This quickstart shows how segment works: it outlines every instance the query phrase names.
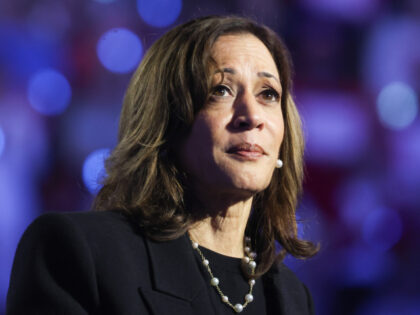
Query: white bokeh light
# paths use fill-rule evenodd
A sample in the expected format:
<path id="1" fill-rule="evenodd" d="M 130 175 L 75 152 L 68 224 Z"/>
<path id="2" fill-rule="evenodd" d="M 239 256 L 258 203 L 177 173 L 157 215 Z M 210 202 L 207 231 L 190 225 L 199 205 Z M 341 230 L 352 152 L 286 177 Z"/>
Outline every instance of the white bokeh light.
<path id="1" fill-rule="evenodd" d="M 393 82 L 384 87 L 379 94 L 377 100 L 377 110 L 380 121 L 386 127 L 392 129 L 402 129 L 408 126 L 413 122 L 417 115 L 418 109 L 417 96 L 413 89 L 407 84 L 400 82 Z"/>

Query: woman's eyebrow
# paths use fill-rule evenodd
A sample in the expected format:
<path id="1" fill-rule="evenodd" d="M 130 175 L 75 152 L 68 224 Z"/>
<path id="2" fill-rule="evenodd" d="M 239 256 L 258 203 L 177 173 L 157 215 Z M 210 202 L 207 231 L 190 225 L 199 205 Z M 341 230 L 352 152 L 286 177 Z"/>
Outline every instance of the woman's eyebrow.
<path id="1" fill-rule="evenodd" d="M 272 78 L 276 80 L 276 81 L 280 83 L 279 79 L 275 76 L 272 74 L 268 72 L 259 72 L 256 74 L 260 77 L 263 77 Z"/>
<path id="2" fill-rule="evenodd" d="M 274 79 L 278 82 L 280 83 L 279 79 L 275 76 L 272 74 L 268 72 L 262 71 L 263 72 L 258 72 L 257 75 L 259 77 L 273 78 Z M 224 68 L 222 69 L 218 69 L 214 72 L 217 73 L 221 73 L 221 72 L 225 73 L 229 73 L 233 75 L 234 75 L 237 73 L 235 69 L 231 68 Z"/>
<path id="3" fill-rule="evenodd" d="M 236 71 L 232 68 L 224 68 L 222 69 L 218 69 L 215 71 L 215 75 L 217 73 L 229 73 L 234 75 L 235 73 L 236 75 Z"/>

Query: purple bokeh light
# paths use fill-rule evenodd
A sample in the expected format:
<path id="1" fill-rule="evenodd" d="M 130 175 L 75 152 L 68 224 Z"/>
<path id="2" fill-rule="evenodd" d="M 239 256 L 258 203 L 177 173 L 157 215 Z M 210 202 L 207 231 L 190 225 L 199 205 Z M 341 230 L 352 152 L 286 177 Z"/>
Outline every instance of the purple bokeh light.
<path id="1" fill-rule="evenodd" d="M 311 93 L 307 92 L 302 94 L 298 97 L 298 103 L 303 119 L 303 126 L 307 142 L 307 160 L 321 164 L 332 163 L 338 165 L 344 165 L 355 162 L 364 152 L 370 139 L 370 128 L 368 118 L 357 98 L 347 94 L 327 93 Z"/>
<path id="2" fill-rule="evenodd" d="M 87 189 L 93 194 L 98 192 L 102 186 L 101 182 L 106 175 L 104 164 L 106 160 L 110 153 L 110 149 L 100 149 L 91 153 L 86 159 L 83 165 L 82 175 L 84 183 Z"/>
<path id="3" fill-rule="evenodd" d="M 137 0 L 137 6 L 138 12 L 141 18 L 148 24 L 155 27 L 165 27 L 170 25 L 176 21 L 181 12 L 182 8 L 182 0 L 156 0 L 152 1 L 146 0 Z"/>
<path id="4" fill-rule="evenodd" d="M 142 57 L 143 49 L 141 42 L 138 36 L 128 29 L 120 28 L 114 28 L 102 35 L 97 44 L 97 54 L 100 61 L 105 68 L 112 72 L 119 73 L 126 73 L 132 71 L 139 63 Z"/>
<path id="5" fill-rule="evenodd" d="M 410 125 L 416 118 L 418 111 L 417 97 L 415 91 L 409 86 L 401 82 L 393 82 L 384 87 L 379 94 L 377 100 L 377 110 L 380 120 L 384 126 L 393 129 L 402 129 Z"/>
<path id="6" fill-rule="evenodd" d="M 57 115 L 63 113 L 69 104 L 71 97 L 71 88 L 66 78 L 56 70 L 48 68 L 38 72 L 30 79 L 28 86 L 28 98 L 31 105 L 38 112 L 45 115 Z"/>

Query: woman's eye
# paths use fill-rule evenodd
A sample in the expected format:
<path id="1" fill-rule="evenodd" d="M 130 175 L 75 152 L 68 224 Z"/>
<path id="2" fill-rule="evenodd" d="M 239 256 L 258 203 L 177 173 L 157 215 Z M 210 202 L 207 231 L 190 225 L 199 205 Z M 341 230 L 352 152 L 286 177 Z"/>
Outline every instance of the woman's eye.
<path id="1" fill-rule="evenodd" d="M 212 93 L 213 96 L 217 96 L 221 97 L 229 95 L 230 90 L 229 89 L 229 88 L 223 85 L 219 85 L 215 87 L 214 86 Z"/>
<path id="2" fill-rule="evenodd" d="M 273 89 L 266 89 L 260 94 L 262 95 L 264 100 L 272 102 L 278 102 L 280 97 L 278 92 L 277 92 Z"/>

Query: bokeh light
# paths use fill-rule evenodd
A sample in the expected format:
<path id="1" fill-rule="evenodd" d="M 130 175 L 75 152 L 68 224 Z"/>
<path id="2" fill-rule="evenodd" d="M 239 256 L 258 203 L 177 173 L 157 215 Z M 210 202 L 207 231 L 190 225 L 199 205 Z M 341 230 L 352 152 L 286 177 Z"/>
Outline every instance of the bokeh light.
<path id="1" fill-rule="evenodd" d="M 0 158 L 4 150 L 5 146 L 6 138 L 3 130 L 1 126 L 0 127 Z"/>
<path id="2" fill-rule="evenodd" d="M 156 0 L 152 1 L 146 0 L 137 0 L 137 6 L 138 12 L 142 19 L 148 24 L 155 27 L 165 27 L 170 25 L 175 22 L 179 15 L 181 11 L 182 7 L 182 0 Z"/>
<path id="3" fill-rule="evenodd" d="M 142 57 L 143 49 L 141 42 L 137 35 L 128 29 L 120 28 L 114 28 L 102 35 L 97 44 L 97 54 L 100 61 L 106 69 L 112 72 L 119 73 L 126 73 L 132 71 L 139 63 Z"/>
<path id="4" fill-rule="evenodd" d="M 401 129 L 410 125 L 416 117 L 418 112 L 418 106 L 416 92 L 409 86 L 401 82 L 393 82 L 382 89 L 377 98 L 377 109 L 380 120 L 384 126 L 393 129 Z"/>
<path id="5" fill-rule="evenodd" d="M 102 186 L 101 182 L 105 178 L 106 174 L 104 163 L 110 153 L 110 149 L 99 149 L 89 154 L 85 161 L 83 165 L 83 169 L 82 174 L 84 183 L 87 189 L 93 194 L 97 193 Z"/>
<path id="6" fill-rule="evenodd" d="M 368 123 L 366 114 L 356 99 L 348 95 L 331 93 L 327 94 L 319 93 L 305 93 L 298 97 L 298 102 L 303 119 L 303 126 L 307 143 L 307 156 L 308 160 L 318 163 L 333 163 L 337 165 L 347 164 L 353 162 L 363 153 L 370 138 L 370 129 Z"/>
<path id="7" fill-rule="evenodd" d="M 69 104 L 71 97 L 71 88 L 66 78 L 56 70 L 48 68 L 38 72 L 30 79 L 28 87 L 28 99 L 32 107 L 41 114 L 48 115 L 55 115 L 63 113 Z"/>
<path id="8" fill-rule="evenodd" d="M 370 212 L 367 216 L 363 225 L 363 238 L 369 246 L 380 251 L 387 251 L 392 247 L 400 240 L 402 233 L 402 223 L 399 215 L 395 210 L 384 208 L 378 208 Z"/>

